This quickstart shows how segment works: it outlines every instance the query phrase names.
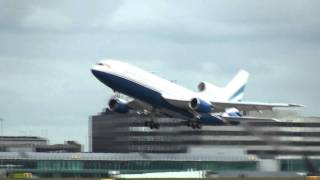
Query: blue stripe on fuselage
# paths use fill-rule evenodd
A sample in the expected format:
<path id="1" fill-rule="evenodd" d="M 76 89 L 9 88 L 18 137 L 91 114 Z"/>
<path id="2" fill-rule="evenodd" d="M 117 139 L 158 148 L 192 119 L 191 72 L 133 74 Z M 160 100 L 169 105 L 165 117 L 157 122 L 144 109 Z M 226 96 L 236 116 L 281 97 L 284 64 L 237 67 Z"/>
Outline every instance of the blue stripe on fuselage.
<path id="1" fill-rule="evenodd" d="M 193 118 L 193 114 L 192 114 L 186 110 L 182 109 L 179 108 L 170 104 L 162 98 L 161 94 L 158 92 L 132 81 L 122 77 L 100 71 L 92 70 L 92 72 L 97 78 L 99 80 L 106 85 L 112 89 L 116 91 L 120 92 L 129 96 L 140 100 L 148 103 L 153 106 L 158 107 L 165 108 L 172 111 L 177 112 L 187 117 L 192 118 Z"/>

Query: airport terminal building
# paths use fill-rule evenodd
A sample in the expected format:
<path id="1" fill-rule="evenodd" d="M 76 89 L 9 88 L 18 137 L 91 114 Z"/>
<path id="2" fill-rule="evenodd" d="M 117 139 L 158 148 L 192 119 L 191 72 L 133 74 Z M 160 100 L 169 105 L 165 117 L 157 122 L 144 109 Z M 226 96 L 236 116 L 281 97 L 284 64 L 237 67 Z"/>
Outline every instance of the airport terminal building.
<path id="1" fill-rule="evenodd" d="M 152 130 L 144 126 L 145 117 L 129 114 L 122 115 L 110 113 L 102 113 L 89 118 L 89 132 L 90 152 L 28 152 L 22 151 L 0 152 L 0 168 L 3 172 L 18 173 L 30 173 L 40 177 L 107 177 L 113 173 L 131 173 L 206 170 L 221 175 L 231 172 L 247 173 L 255 171 L 264 172 L 283 172 L 287 173 L 306 172 L 304 156 L 308 156 L 316 166 L 320 167 L 320 118 L 312 117 L 299 117 L 295 114 L 282 116 L 276 113 L 277 118 L 281 119 L 285 122 L 259 121 L 250 121 L 240 126 L 205 126 L 200 130 L 194 130 L 183 125 L 179 119 L 160 118 L 156 120 L 162 123 L 160 129 Z M 263 116 L 270 116 L 266 112 Z"/>
<path id="2" fill-rule="evenodd" d="M 270 112 L 266 112 L 262 115 L 266 117 L 274 116 L 278 119 L 281 119 L 281 122 L 261 120 L 249 120 L 238 126 L 226 125 L 228 126 L 203 126 L 201 130 L 187 127 L 180 119 L 168 118 L 158 118 L 157 120 L 161 125 L 160 129 L 155 130 L 143 126 L 147 118 L 132 114 L 120 115 L 122 114 L 104 113 L 96 116 L 92 116 L 89 122 L 89 148 L 91 152 L 102 153 L 114 153 L 118 152 L 127 153 L 131 152 L 158 153 L 187 153 L 199 149 L 203 149 L 210 154 L 210 150 L 241 149 L 250 154 L 262 156 L 277 155 L 302 155 L 306 154 L 313 155 L 320 155 L 320 143 L 319 139 L 320 133 L 320 118 L 312 117 L 300 117 L 294 114 L 287 116 L 282 113 L 278 115 Z"/>

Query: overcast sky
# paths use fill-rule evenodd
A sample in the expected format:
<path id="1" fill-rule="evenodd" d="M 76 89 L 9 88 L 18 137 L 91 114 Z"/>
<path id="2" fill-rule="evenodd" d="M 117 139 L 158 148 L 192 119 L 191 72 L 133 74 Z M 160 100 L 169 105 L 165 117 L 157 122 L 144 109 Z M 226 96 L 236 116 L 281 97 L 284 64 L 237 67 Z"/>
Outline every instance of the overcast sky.
<path id="1" fill-rule="evenodd" d="M 91 65 L 102 59 L 119 59 L 153 72 L 195 90 L 198 82 L 205 80 L 223 86 L 228 82 L 239 69 L 245 69 L 251 73 L 245 96 L 246 101 L 283 102 L 301 103 L 307 106 L 300 112 L 306 115 L 319 115 L 320 80 L 318 80 L 320 63 L 320 1 L 270 0 L 243 1 L 233 0 L 214 1 L 210 0 L 185 0 L 167 1 L 163 0 L 129 1 L 36 1 L 0 0 L 0 117 L 4 119 L 5 135 L 34 135 L 48 137 L 52 143 L 61 143 L 65 140 L 76 140 L 87 145 L 88 127 L 88 116 L 96 114 L 106 107 L 111 91 L 92 76 L 90 71 Z"/>

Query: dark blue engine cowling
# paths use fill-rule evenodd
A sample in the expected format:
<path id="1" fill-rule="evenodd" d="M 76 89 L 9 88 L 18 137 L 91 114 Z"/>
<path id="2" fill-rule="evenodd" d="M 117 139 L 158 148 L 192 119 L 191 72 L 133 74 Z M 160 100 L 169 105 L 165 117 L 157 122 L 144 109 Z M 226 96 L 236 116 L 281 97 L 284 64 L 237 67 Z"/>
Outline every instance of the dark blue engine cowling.
<path id="1" fill-rule="evenodd" d="M 111 99 L 110 98 L 109 105 L 109 109 L 112 111 L 119 113 L 128 113 L 129 109 L 128 105 L 127 104 L 124 100 L 118 99 L 113 99 L 115 98 Z"/>
<path id="2" fill-rule="evenodd" d="M 189 104 L 189 107 L 193 110 L 199 113 L 209 113 L 213 111 L 213 108 L 211 104 L 207 103 L 207 102 L 202 100 L 199 98 L 195 98 L 191 99 L 191 100 Z"/>

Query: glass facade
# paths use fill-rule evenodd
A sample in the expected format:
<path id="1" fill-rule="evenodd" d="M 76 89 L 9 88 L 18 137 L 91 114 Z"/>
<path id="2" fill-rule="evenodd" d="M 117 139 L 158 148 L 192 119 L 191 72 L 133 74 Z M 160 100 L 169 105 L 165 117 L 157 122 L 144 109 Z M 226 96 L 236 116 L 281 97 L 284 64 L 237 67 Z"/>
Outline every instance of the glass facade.
<path id="1" fill-rule="evenodd" d="M 57 160 L 41 160 L 36 162 L 38 171 L 39 170 L 48 170 L 71 171 L 82 170 L 83 168 L 83 163 L 80 161 L 75 161 L 65 160 L 61 161 Z"/>
<path id="2" fill-rule="evenodd" d="M 221 162 L 199 161 L 148 161 L 144 160 L 126 161 L 108 161 L 86 160 L 24 160 L 0 160 L 0 164 L 9 164 L 17 166 L 9 170 L 14 173 L 32 173 L 40 177 L 104 177 L 108 176 L 108 171 L 119 171 L 122 173 L 156 172 L 167 171 L 177 171 L 200 170 L 222 171 L 227 170 L 242 170 L 246 171 L 251 170 L 257 170 L 257 161 L 252 161 L 244 162 L 246 161 L 236 162 Z"/>
<path id="3" fill-rule="evenodd" d="M 129 152 L 158 153 L 189 153 L 191 148 L 202 146 L 205 148 L 213 148 L 219 146 L 234 148 L 241 146 L 247 149 L 248 154 L 259 155 L 263 156 L 266 155 L 301 155 L 320 155 L 320 144 L 319 140 L 320 134 L 320 118 L 312 118 L 302 117 L 286 119 L 286 122 L 251 120 L 246 123 L 246 129 L 239 126 L 203 126 L 201 130 L 194 130 L 185 126 L 179 119 L 165 118 L 158 118 L 155 120 L 161 124 L 161 128 L 156 130 L 152 130 L 144 126 L 145 117 L 142 117 L 135 114 L 114 114 L 110 113 L 103 113 L 91 117 L 89 125 L 90 148 L 91 152 L 104 153 L 125 153 Z M 280 147 L 274 150 L 275 143 Z M 272 139 L 272 143 L 268 140 Z"/>
<path id="4" fill-rule="evenodd" d="M 259 159 L 251 160 L 250 159 L 242 160 L 231 159 L 227 160 L 210 158 L 206 160 L 191 160 L 195 157 L 182 156 L 172 160 L 172 157 L 167 156 L 163 156 L 162 159 L 154 159 L 155 157 L 149 154 L 145 154 L 141 159 L 136 159 L 136 157 L 130 155 L 125 157 L 124 155 L 114 156 L 106 154 L 82 154 L 82 158 L 79 154 L 79 159 L 63 158 L 59 153 L 53 154 L 52 153 L 42 154 L 42 159 L 36 159 L 32 156 L 38 155 L 35 153 L 28 158 L 24 158 L 20 156 L 15 156 L 12 158 L 4 159 L 0 159 L 1 169 L 5 169 L 11 173 L 31 173 L 34 175 L 41 177 L 108 177 L 108 173 L 111 171 L 116 171 L 122 173 L 135 173 L 158 172 L 175 171 L 208 170 L 213 172 L 230 171 L 259 171 Z M 294 159 L 279 159 L 280 171 L 289 172 L 307 172 L 306 163 L 305 159 L 302 158 L 298 159 L 292 158 Z M 320 167 L 320 159 L 310 159 L 309 161 L 318 168 Z"/>
<path id="5" fill-rule="evenodd" d="M 307 171 L 306 164 L 306 160 L 304 159 L 288 159 L 286 160 L 281 160 L 281 171 L 301 172 L 305 172 Z M 320 167 L 320 159 L 312 159 L 310 160 L 309 160 L 313 165 L 317 167 L 318 170 Z"/>

